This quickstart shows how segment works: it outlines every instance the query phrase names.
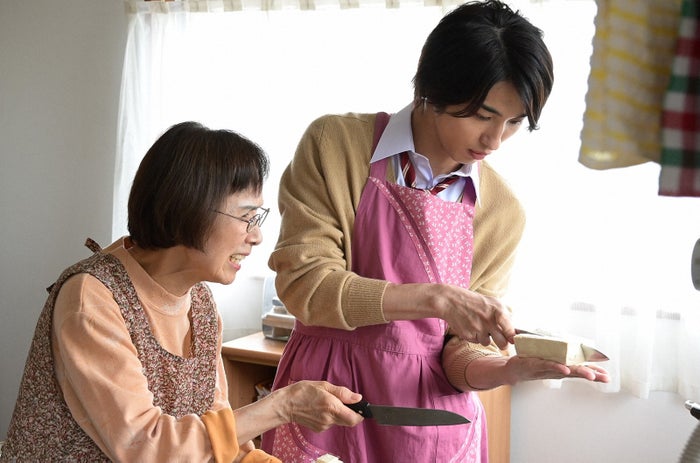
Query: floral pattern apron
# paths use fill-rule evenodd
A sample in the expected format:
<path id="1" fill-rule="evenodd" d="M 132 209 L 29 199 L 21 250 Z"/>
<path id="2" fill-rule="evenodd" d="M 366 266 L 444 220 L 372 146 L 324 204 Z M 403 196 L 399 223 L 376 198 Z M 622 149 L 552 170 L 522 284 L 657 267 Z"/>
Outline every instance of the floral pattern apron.
<path id="1" fill-rule="evenodd" d="M 346 463 L 443 462 L 484 463 L 488 461 L 485 417 L 482 405 L 477 395 L 471 392 L 461 393 L 449 384 L 441 365 L 441 355 L 447 323 L 437 317 L 356 328 L 352 331 L 306 326 L 297 321 L 278 368 L 274 389 L 303 379 L 326 380 L 361 393 L 368 402 L 385 405 L 447 409 L 461 414 L 472 420 L 470 424 L 447 426 L 381 426 L 369 418 L 356 427 L 334 427 L 321 434 L 292 423 L 263 434 L 263 448 L 287 463 L 311 462 L 328 452 Z M 353 271 L 365 277 L 383 279 L 396 283 L 423 282 L 444 283 L 468 287 L 470 279 L 473 237 L 474 204 L 445 201 L 425 191 L 401 186 L 386 180 L 389 158 L 371 164 L 369 178 L 361 196 L 353 232 Z M 388 114 L 379 113 L 375 129 L 375 146 L 388 121 Z"/>

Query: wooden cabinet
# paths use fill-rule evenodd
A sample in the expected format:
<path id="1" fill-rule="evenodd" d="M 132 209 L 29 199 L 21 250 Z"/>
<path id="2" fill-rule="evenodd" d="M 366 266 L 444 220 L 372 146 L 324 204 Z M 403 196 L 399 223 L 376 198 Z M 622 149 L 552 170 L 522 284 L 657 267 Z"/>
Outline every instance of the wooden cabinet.
<path id="1" fill-rule="evenodd" d="M 492 390 L 478 392 L 479 396 L 484 406 L 487 420 L 489 453 L 489 459 L 490 463 L 510 463 L 510 427 L 511 405 L 511 386 L 502 386 Z"/>
<path id="2" fill-rule="evenodd" d="M 265 338 L 262 331 L 254 334 L 224 343 L 222 349 L 228 384 L 229 400 L 234 409 L 248 404 L 255 400 L 257 394 L 254 386 L 260 382 L 274 377 L 275 371 L 285 345 L 283 341 L 277 341 Z M 480 392 L 479 395 L 486 411 L 488 427 L 489 453 L 490 463 L 508 463 L 510 459 L 510 406 L 511 392 L 510 387 L 504 386 L 493 390 Z"/>
<path id="3" fill-rule="evenodd" d="M 229 401 L 234 409 L 239 408 L 250 403 L 255 400 L 257 395 L 255 385 L 264 380 L 273 378 L 284 347 L 285 342 L 265 338 L 262 331 L 251 335 L 223 343 L 222 352 L 228 385 Z"/>

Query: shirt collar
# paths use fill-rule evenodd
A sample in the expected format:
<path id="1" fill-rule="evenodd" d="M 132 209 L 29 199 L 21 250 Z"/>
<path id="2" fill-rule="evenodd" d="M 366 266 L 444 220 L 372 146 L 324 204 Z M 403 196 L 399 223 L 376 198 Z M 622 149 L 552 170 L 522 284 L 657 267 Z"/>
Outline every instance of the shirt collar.
<path id="1" fill-rule="evenodd" d="M 411 124 L 411 115 L 413 104 L 411 103 L 398 112 L 392 115 L 377 145 L 370 162 L 372 163 L 380 160 L 406 151 L 411 152 L 415 152 Z"/>

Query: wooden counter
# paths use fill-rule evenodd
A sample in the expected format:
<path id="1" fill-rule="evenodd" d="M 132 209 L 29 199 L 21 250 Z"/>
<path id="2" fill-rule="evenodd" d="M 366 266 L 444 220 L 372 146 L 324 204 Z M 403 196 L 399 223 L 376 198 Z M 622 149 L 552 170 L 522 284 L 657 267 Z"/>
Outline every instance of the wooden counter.
<path id="1" fill-rule="evenodd" d="M 265 338 L 262 331 L 251 335 L 227 342 L 222 345 L 222 351 L 228 384 L 229 400 L 234 409 L 248 404 L 256 399 L 255 385 L 262 381 L 274 378 L 275 371 L 286 342 L 272 340 Z M 510 463 L 510 406 L 511 392 L 510 387 L 505 386 L 492 390 L 478 393 L 486 411 L 488 427 L 489 455 L 490 463 Z"/>
<path id="2" fill-rule="evenodd" d="M 260 382 L 269 379 L 273 379 L 286 342 L 272 340 L 265 337 L 261 331 L 251 335 L 223 343 L 222 352 L 228 385 L 229 401 L 234 409 L 239 408 L 254 401 L 257 395 L 255 385 Z"/>

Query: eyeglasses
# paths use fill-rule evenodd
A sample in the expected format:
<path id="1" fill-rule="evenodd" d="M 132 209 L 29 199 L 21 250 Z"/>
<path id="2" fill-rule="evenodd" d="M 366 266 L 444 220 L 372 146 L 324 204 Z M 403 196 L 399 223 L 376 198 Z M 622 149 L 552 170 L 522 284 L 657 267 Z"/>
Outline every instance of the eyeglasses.
<path id="1" fill-rule="evenodd" d="M 216 210 L 214 212 L 224 215 L 243 222 L 247 223 L 246 233 L 250 233 L 254 227 L 261 227 L 267 216 L 270 210 L 269 208 L 264 208 L 260 207 L 261 212 L 255 215 L 249 219 L 234 216 L 230 214 Z"/>

